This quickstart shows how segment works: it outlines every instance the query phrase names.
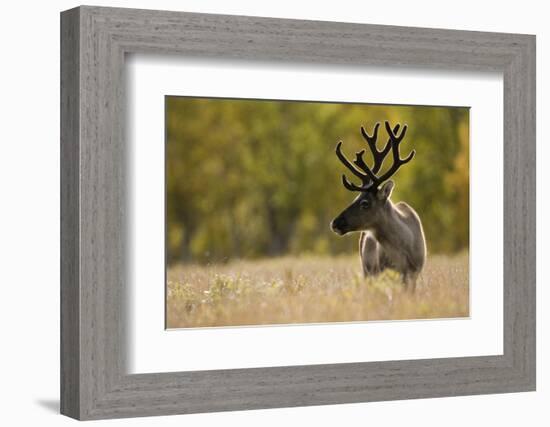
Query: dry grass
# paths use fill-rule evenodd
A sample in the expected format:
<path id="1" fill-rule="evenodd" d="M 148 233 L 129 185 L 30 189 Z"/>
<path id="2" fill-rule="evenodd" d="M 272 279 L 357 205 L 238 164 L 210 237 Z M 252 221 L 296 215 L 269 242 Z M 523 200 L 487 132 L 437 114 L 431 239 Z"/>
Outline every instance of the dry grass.
<path id="1" fill-rule="evenodd" d="M 180 265 L 168 270 L 167 327 L 173 328 L 296 323 L 439 318 L 462 317 L 469 315 L 468 254 L 453 257 L 441 256 L 430 256 L 414 294 L 404 291 L 396 273 L 388 271 L 374 280 L 362 278 L 357 256 L 333 257 L 289 257 L 252 261 L 237 261 L 226 264 L 204 266 L 194 265 Z"/>

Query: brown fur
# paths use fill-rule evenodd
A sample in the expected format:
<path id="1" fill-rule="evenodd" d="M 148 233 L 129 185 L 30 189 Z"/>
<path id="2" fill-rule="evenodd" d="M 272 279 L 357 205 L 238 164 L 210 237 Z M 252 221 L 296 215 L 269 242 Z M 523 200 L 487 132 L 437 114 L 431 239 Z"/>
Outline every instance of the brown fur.
<path id="1" fill-rule="evenodd" d="M 389 198 L 394 183 L 389 181 L 376 191 L 361 193 L 352 204 L 341 213 L 332 223 L 333 230 L 339 234 L 345 234 L 349 232 L 360 231 L 359 247 L 362 269 L 365 277 L 374 276 L 387 269 L 391 269 L 400 273 L 406 287 L 414 291 L 417 278 L 424 266 L 426 255 L 426 247 L 423 229 L 419 216 L 407 203 L 401 202 L 394 204 Z"/>

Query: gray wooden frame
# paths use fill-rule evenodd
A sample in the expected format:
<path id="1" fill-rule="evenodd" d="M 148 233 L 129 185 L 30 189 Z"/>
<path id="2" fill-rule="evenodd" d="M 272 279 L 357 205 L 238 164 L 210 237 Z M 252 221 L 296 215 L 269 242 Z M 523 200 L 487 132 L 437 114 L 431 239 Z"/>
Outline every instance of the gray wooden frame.
<path id="1" fill-rule="evenodd" d="M 84 6 L 61 13 L 61 413 L 79 419 L 93 419 L 358 402 L 535 390 L 535 36 L 507 34 L 186 13 L 90 7 Z M 124 61 L 126 52 L 175 54 L 197 57 L 235 58 L 290 61 L 301 63 L 408 66 L 458 70 L 487 70 L 503 72 L 504 82 L 504 351 L 503 355 L 436 359 L 128 375 L 125 369 L 125 290 L 127 273 L 126 246 L 126 149 L 124 136 L 125 104 Z"/>

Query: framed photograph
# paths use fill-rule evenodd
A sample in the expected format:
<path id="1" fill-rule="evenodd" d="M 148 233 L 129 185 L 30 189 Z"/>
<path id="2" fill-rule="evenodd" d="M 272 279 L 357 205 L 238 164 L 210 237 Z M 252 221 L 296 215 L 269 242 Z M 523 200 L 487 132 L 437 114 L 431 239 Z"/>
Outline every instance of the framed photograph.
<path id="1" fill-rule="evenodd" d="M 61 413 L 81 420 L 527 391 L 535 390 L 535 36 L 112 8 L 84 6 L 61 13 Z"/>
<path id="2" fill-rule="evenodd" d="M 168 328 L 203 327 L 469 317 L 469 108 L 455 107 L 354 104 L 301 101 L 203 98 L 166 96 L 166 258 L 167 268 L 166 319 Z M 334 142 L 343 135 L 360 149 L 351 162 L 342 151 L 343 142 L 339 142 L 334 156 Z M 377 121 L 372 129 L 345 130 L 352 123 L 394 117 L 407 124 Z M 401 155 L 407 137 L 415 141 L 414 150 Z M 348 173 L 360 180 L 361 186 L 348 181 L 341 164 Z M 366 164 L 366 150 L 374 164 Z"/>

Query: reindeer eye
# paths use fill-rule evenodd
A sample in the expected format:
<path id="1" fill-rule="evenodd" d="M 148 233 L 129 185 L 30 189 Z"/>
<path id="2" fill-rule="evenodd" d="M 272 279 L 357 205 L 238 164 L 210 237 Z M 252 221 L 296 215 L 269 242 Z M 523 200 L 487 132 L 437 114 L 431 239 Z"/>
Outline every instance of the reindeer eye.
<path id="1" fill-rule="evenodd" d="M 367 200 L 361 200 L 360 203 L 360 208 L 363 209 L 367 209 L 369 206 L 369 201 Z"/>

